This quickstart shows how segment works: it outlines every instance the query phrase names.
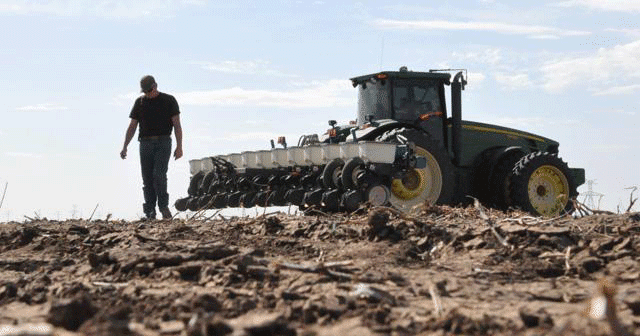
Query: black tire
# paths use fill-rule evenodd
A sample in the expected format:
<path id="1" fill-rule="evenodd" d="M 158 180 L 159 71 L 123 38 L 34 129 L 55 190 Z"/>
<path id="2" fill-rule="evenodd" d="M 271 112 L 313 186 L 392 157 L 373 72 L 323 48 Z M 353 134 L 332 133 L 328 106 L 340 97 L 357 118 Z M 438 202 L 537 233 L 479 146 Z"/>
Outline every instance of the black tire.
<path id="1" fill-rule="evenodd" d="M 379 137 L 377 141 L 385 141 L 398 143 L 413 142 L 416 147 L 416 155 L 427 157 L 427 167 L 422 169 L 415 169 L 407 174 L 404 179 L 393 179 L 390 189 L 391 193 L 390 203 L 396 207 L 403 208 L 410 208 L 416 205 L 426 202 L 433 204 L 450 204 L 454 201 L 455 189 L 455 168 L 447 152 L 440 142 L 430 137 L 430 135 L 420 130 L 407 128 L 399 128 L 388 131 Z M 406 180 L 414 180 L 419 179 L 418 187 Z"/>
<path id="2" fill-rule="evenodd" d="M 206 173 L 205 174 L 203 178 L 198 189 L 198 194 L 202 195 L 206 194 L 209 190 L 211 184 L 217 176 L 217 175 L 214 171 L 210 171 Z"/>
<path id="3" fill-rule="evenodd" d="M 188 189 L 188 195 L 191 196 L 197 196 L 198 194 L 200 185 L 204 177 L 205 173 L 201 171 L 200 171 L 191 177 L 190 183 Z"/>
<path id="4" fill-rule="evenodd" d="M 489 184 L 488 188 L 489 193 L 487 196 L 489 203 L 488 205 L 499 209 L 506 210 L 508 207 L 513 205 L 510 189 L 511 180 L 515 166 L 523 156 L 523 152 L 517 151 L 505 155 L 497 162 L 489 178 Z"/>
<path id="5" fill-rule="evenodd" d="M 338 179 L 345 163 L 342 159 L 336 158 L 327 164 L 324 169 L 322 175 L 322 180 L 323 184 L 326 189 L 338 189 Z"/>
<path id="6" fill-rule="evenodd" d="M 192 197 L 188 199 L 187 205 L 187 209 L 191 211 L 195 211 L 199 210 L 199 198 L 197 197 Z"/>
<path id="7" fill-rule="evenodd" d="M 361 158 L 357 157 L 353 157 L 348 160 L 345 164 L 342 170 L 341 177 L 342 185 L 345 190 L 353 190 L 358 189 L 357 180 L 357 174 L 360 169 L 364 164 L 364 162 Z"/>
<path id="8" fill-rule="evenodd" d="M 534 215 L 550 217 L 573 212 L 573 200 L 578 196 L 577 188 L 567 164 L 554 154 L 545 152 L 534 152 L 523 157 L 514 167 L 511 182 L 511 196 L 515 206 Z"/>
<path id="9" fill-rule="evenodd" d="M 188 208 L 188 203 L 190 200 L 189 196 L 185 198 L 183 198 L 176 200 L 174 205 L 176 209 L 176 210 L 181 211 L 179 212 L 186 211 Z"/>
<path id="10" fill-rule="evenodd" d="M 249 191 L 249 192 L 244 193 L 241 197 L 240 202 L 242 207 L 245 208 L 251 208 L 255 206 L 255 200 L 256 192 Z"/>

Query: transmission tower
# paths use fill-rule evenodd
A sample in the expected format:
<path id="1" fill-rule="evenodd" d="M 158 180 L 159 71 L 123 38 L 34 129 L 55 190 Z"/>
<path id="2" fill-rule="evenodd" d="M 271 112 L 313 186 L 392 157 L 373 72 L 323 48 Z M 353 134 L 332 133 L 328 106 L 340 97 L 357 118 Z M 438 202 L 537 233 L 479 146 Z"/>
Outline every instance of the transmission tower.
<path id="1" fill-rule="evenodd" d="M 595 180 L 588 180 L 587 182 L 588 186 L 588 190 L 585 194 L 584 192 L 584 198 L 585 196 L 583 203 L 589 208 L 593 210 L 599 209 L 601 200 L 604 196 L 604 194 L 596 192 L 593 191 L 593 185 L 598 183 L 595 183 Z M 598 197 L 597 206 L 596 206 L 595 202 L 594 197 Z"/>

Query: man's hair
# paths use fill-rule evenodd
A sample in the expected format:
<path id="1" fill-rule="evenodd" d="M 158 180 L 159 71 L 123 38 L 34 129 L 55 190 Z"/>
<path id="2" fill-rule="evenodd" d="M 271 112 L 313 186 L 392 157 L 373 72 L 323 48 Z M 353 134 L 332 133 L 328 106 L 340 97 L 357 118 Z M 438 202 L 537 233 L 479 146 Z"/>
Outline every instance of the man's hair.
<path id="1" fill-rule="evenodd" d="M 141 91 L 145 93 L 147 93 L 153 90 L 154 86 L 156 83 L 154 77 L 150 75 L 145 75 L 140 81 Z"/>

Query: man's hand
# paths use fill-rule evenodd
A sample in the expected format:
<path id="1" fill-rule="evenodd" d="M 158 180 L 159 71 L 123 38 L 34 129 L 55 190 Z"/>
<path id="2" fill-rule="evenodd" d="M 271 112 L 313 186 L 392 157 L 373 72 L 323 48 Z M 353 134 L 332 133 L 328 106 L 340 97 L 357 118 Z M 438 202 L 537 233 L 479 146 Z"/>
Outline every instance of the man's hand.
<path id="1" fill-rule="evenodd" d="M 125 139 L 122 151 L 120 152 L 120 156 L 123 160 L 126 159 L 127 152 L 127 148 L 136 131 L 138 125 L 138 121 L 132 118 L 126 132 Z"/>
<path id="2" fill-rule="evenodd" d="M 182 129 L 180 121 L 180 117 L 178 113 L 171 118 L 172 123 L 174 127 L 174 131 L 176 140 L 176 148 L 174 152 L 175 161 L 183 156 L 182 145 Z"/>
<path id="3" fill-rule="evenodd" d="M 182 157 L 183 156 L 183 152 L 181 147 L 177 147 L 174 152 L 174 154 L 175 160 L 176 160 Z"/>

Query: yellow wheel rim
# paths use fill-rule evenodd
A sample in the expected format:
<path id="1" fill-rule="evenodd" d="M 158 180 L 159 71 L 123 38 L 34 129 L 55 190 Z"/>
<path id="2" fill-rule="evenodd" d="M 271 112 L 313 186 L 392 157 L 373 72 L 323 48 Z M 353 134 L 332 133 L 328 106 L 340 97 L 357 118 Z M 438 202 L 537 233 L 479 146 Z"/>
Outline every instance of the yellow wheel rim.
<path id="1" fill-rule="evenodd" d="M 549 165 L 544 165 L 537 168 L 530 176 L 528 186 L 528 193 L 530 202 L 533 208 L 540 214 L 544 216 L 554 216 L 560 214 L 564 209 L 568 201 L 569 189 L 568 181 L 566 177 L 557 167 Z"/>
<path id="2" fill-rule="evenodd" d="M 442 173 L 439 165 L 434 156 L 423 148 L 416 147 L 416 155 L 425 157 L 427 162 L 426 167 L 421 169 L 414 169 L 408 172 L 401 178 L 393 179 L 391 185 L 391 195 L 390 199 L 391 203 L 398 207 L 403 207 L 412 206 L 427 201 L 434 204 L 439 197 L 442 189 Z"/>

